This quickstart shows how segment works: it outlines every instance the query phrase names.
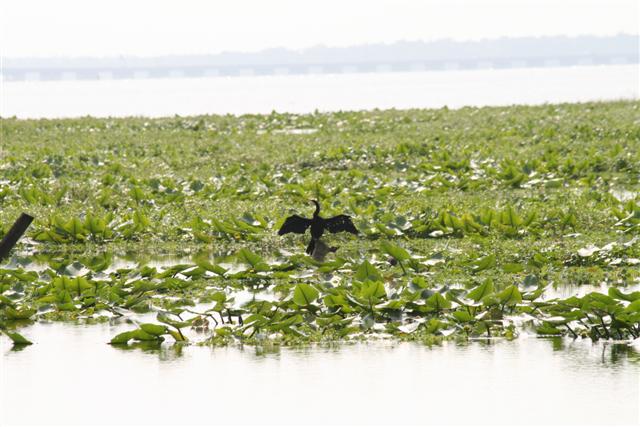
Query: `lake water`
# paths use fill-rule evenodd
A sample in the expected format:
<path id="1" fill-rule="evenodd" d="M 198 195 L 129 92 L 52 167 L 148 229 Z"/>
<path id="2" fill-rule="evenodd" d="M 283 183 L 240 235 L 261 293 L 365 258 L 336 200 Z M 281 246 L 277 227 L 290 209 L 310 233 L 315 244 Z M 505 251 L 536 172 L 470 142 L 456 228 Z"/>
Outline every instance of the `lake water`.
<path id="1" fill-rule="evenodd" d="M 517 69 L 371 73 L 264 76 L 77 81 L 47 81 L 3 82 L 0 109 L 1 117 L 16 116 L 20 118 L 51 118 L 85 116 L 169 116 L 176 115 L 268 113 L 274 111 L 300 113 L 343 110 L 428 108 L 495 105 L 532 104 L 622 99 L 638 99 L 640 95 L 640 65 L 627 65 L 583 66 Z"/>
<path id="2" fill-rule="evenodd" d="M 593 344 L 589 340 L 549 339 L 522 337 L 514 341 L 494 340 L 429 347 L 419 344 L 387 341 L 326 347 L 267 349 L 248 347 L 213 348 L 193 346 L 122 350 L 105 344 L 116 332 L 131 329 L 131 325 L 81 325 L 37 323 L 21 330 L 37 344 L 13 351 L 7 337 L 0 337 L 0 424 L 24 425 L 35 424 L 77 425 L 97 424 L 355 424 L 637 424 L 640 420 L 640 348 L 625 344 Z"/>

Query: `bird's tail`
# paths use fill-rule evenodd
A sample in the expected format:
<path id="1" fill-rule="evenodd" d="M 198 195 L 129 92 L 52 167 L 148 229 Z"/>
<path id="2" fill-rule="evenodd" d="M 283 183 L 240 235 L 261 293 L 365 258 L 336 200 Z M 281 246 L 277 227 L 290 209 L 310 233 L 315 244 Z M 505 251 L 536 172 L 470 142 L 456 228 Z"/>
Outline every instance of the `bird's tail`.
<path id="1" fill-rule="evenodd" d="M 314 251 L 315 247 L 315 239 L 312 238 L 309 244 L 306 249 L 306 253 L 309 255 L 312 255 Z"/>

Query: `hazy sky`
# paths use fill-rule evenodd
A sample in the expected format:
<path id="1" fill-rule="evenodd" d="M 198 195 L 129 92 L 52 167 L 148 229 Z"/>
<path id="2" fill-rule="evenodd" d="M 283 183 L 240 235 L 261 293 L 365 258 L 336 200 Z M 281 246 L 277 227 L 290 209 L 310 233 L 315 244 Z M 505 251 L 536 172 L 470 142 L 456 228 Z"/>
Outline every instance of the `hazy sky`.
<path id="1" fill-rule="evenodd" d="M 217 53 L 223 51 L 252 51 L 274 47 L 299 49 L 320 44 L 336 46 L 403 40 L 427 40 L 444 38 L 469 39 L 542 35 L 611 35 L 619 33 L 640 34 L 640 0 L 321 0 L 221 0 L 217 1 L 181 0 L 0 0 L 0 54 L 5 57 L 44 56 L 92 56 L 186 54 Z"/>

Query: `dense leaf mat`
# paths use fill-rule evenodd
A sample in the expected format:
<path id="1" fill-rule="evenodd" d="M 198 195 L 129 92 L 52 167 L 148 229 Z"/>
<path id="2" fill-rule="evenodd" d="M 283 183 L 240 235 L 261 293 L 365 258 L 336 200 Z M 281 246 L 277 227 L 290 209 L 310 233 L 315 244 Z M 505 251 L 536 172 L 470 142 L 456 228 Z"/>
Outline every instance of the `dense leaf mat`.
<path id="1" fill-rule="evenodd" d="M 640 103 L 629 101 L 520 107 L 259 115 L 108 119 L 31 120 L 1 119 L 0 170 L 0 236 L 23 210 L 37 217 L 14 257 L 0 265 L 0 328 L 19 346 L 30 342 L 15 330 L 37 320 L 112 321 L 129 318 L 137 325 L 113 338 L 113 345 L 169 339 L 210 344 L 268 341 L 290 343 L 394 337 L 432 342 L 445 338 L 466 339 L 477 336 L 516 336 L 522 333 L 625 340 L 640 336 Z M 362 234 L 324 236 L 338 251 L 322 262 L 304 255 L 306 237 L 275 234 L 285 217 L 294 213 L 310 216 L 309 198 L 319 199 L 326 215 L 348 213 Z"/>

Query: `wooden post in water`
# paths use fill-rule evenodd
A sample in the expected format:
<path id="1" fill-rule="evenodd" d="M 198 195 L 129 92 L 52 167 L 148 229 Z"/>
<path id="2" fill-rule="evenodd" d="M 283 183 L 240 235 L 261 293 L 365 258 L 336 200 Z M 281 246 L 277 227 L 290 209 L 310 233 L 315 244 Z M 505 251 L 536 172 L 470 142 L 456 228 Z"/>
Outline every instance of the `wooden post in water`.
<path id="1" fill-rule="evenodd" d="M 4 237 L 0 243 L 0 260 L 6 258 L 11 250 L 30 225 L 34 218 L 26 213 L 22 213 L 20 217 L 16 221 L 8 232 Z"/>

